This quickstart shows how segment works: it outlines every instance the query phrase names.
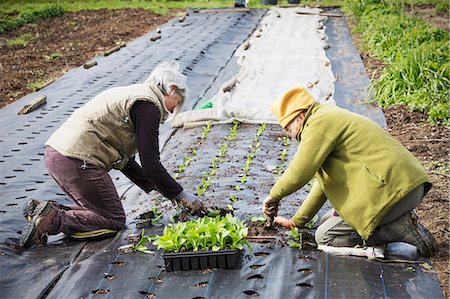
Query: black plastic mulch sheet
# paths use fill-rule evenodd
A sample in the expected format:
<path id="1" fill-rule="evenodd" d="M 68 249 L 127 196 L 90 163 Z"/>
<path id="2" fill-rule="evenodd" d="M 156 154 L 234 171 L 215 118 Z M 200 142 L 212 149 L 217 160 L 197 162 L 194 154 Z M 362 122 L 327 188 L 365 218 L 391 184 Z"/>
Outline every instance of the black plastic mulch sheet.
<path id="1" fill-rule="evenodd" d="M 169 201 L 163 199 L 155 192 L 146 195 L 117 172 L 111 172 L 127 213 L 127 228 L 114 238 L 89 242 L 75 242 L 57 236 L 51 238 L 48 245 L 21 252 L 13 246 L 18 240 L 18 231 L 25 225 L 20 205 L 29 198 L 52 199 L 64 200 L 64 196 L 48 176 L 42 161 L 43 145 L 50 134 L 74 110 L 100 91 L 109 87 L 142 81 L 156 64 L 164 60 L 179 59 L 188 78 L 191 91 L 189 99 L 183 110 L 192 108 L 196 101 L 216 92 L 217 87 L 238 71 L 232 54 L 257 26 L 265 10 L 253 10 L 246 12 L 191 13 L 183 24 L 174 20 L 161 27 L 163 38 L 155 43 L 148 40 L 156 33 L 151 33 L 130 43 L 124 48 L 109 57 L 98 59 L 99 65 L 89 70 L 75 69 L 37 94 L 47 94 L 49 104 L 28 115 L 17 117 L 16 112 L 36 94 L 0 110 L 2 130 L 0 141 L 2 148 L 0 186 L 0 298 L 89 298 L 93 297 L 124 298 L 246 298 L 254 296 L 268 298 L 443 298 L 435 273 L 423 272 L 420 266 L 413 264 L 387 264 L 356 257 L 337 257 L 310 250 L 303 251 L 280 246 L 278 242 L 253 243 L 253 251 L 245 250 L 238 269 L 230 270 L 218 269 L 166 272 L 160 250 L 150 254 L 118 252 L 118 247 L 128 243 L 126 236 L 141 229 L 136 228 L 136 217 L 155 205 L 165 213 L 161 223 L 167 223 L 175 211 Z M 269 125 L 260 137 L 260 149 L 253 159 L 246 183 L 240 183 L 240 191 L 233 189 L 242 177 L 242 166 L 259 126 L 239 125 L 237 138 L 229 143 L 227 155 L 219 164 L 212 184 L 204 196 L 209 203 L 230 203 L 229 198 L 232 191 L 239 200 L 233 204 L 237 218 L 245 219 L 261 213 L 261 204 L 275 178 L 273 170 L 283 162 L 278 159 L 279 152 L 284 149 L 280 138 L 283 134 L 279 126 Z M 341 67 L 342 74 L 337 82 L 335 99 L 338 105 L 365 115 L 385 126 L 381 110 L 360 104 L 367 98 L 367 74 L 354 71 L 364 69 L 352 42 L 344 18 L 327 20 L 327 32 L 332 47 L 327 51 L 335 72 Z M 168 140 L 160 157 L 167 169 L 174 173 L 186 154 L 196 147 L 197 154 L 182 173 L 177 173 L 177 179 L 186 190 L 195 191 L 204 171 L 209 171 L 211 162 L 228 133 L 231 125 L 213 126 L 207 136 L 197 144 L 203 128 L 171 131 L 165 128 Z M 287 217 L 293 213 L 307 193 L 307 187 L 284 199 L 279 213 Z M 297 145 L 293 143 L 286 147 L 288 159 L 293 157 Z M 161 233 L 162 225 L 145 228 L 145 233 Z M 322 216 L 330 206 L 326 205 L 318 214 Z"/>

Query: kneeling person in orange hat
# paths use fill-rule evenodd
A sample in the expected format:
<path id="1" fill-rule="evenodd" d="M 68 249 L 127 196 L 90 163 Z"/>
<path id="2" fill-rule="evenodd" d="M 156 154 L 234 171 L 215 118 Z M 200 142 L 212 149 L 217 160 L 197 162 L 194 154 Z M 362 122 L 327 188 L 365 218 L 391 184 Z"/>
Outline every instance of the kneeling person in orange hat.
<path id="1" fill-rule="evenodd" d="M 413 210 L 422 200 L 431 187 L 430 181 L 424 169 L 412 154 L 380 126 L 367 118 L 332 105 L 317 103 L 304 88 L 296 86 L 292 88 L 273 103 L 272 110 L 280 124 L 289 135 L 300 142 L 296 154 L 283 175 L 272 188 L 263 203 L 263 211 L 269 225 L 276 223 L 289 227 L 302 227 L 316 214 L 328 199 L 334 208 L 323 216 L 315 237 L 318 244 L 338 247 L 353 246 L 360 244 L 379 245 L 394 242 L 405 242 L 414 245 L 423 256 L 431 256 L 436 249 L 436 244 L 432 235 L 419 221 Z M 291 219 L 276 217 L 280 200 L 298 190 L 308 183 L 312 178 L 316 179 L 308 196 Z"/>

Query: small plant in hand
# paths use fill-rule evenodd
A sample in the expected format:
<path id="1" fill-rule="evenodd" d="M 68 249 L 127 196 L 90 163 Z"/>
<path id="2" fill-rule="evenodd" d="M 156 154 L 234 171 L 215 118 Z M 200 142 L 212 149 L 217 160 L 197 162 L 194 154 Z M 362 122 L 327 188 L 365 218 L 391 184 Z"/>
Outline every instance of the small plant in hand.
<path id="1" fill-rule="evenodd" d="M 302 249 L 302 233 L 300 232 L 299 231 L 297 227 L 294 227 L 289 231 L 285 233 L 292 238 L 292 239 L 288 241 L 288 245 L 291 247 Z"/>
<path id="2" fill-rule="evenodd" d="M 309 222 L 304 225 L 306 228 L 311 229 L 315 226 L 314 225 L 318 220 L 318 215 L 316 214 Z"/>
<path id="3" fill-rule="evenodd" d="M 153 243 L 157 248 L 172 252 L 197 251 L 218 251 L 222 249 L 237 249 L 242 250 L 245 244 L 252 251 L 251 245 L 246 239 L 248 233 L 248 229 L 244 222 L 228 213 L 225 217 L 221 216 L 211 217 L 207 216 L 196 219 L 192 219 L 186 222 L 181 222 L 170 224 L 165 227 L 161 236 L 155 237 Z"/>
<path id="4" fill-rule="evenodd" d="M 132 248 L 134 252 L 140 252 L 144 253 L 149 254 L 155 253 L 149 249 L 145 244 L 152 241 L 154 238 L 155 240 L 156 235 L 145 235 L 144 233 L 144 229 L 142 229 L 141 236 L 141 237 L 137 244 L 133 244 Z"/>
<path id="5" fill-rule="evenodd" d="M 251 216 L 250 219 L 251 222 L 258 222 L 265 223 L 266 221 L 265 217 L 262 215 L 258 215 L 260 216 Z"/>

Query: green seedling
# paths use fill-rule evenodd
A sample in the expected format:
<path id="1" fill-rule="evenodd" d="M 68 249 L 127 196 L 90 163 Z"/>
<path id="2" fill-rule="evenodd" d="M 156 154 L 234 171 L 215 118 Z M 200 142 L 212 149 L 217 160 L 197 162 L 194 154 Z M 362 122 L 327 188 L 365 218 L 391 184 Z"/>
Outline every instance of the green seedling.
<path id="1" fill-rule="evenodd" d="M 240 184 L 235 184 L 235 189 L 236 191 L 240 191 L 241 189 L 242 188 L 238 185 Z"/>
<path id="2" fill-rule="evenodd" d="M 184 167 L 185 169 L 190 163 L 193 159 L 193 158 L 189 157 L 191 156 L 185 155 L 183 159 L 183 163 L 178 166 L 178 172 L 180 173 L 184 171 Z"/>
<path id="3" fill-rule="evenodd" d="M 251 216 L 250 219 L 251 222 L 259 222 L 263 223 L 267 220 L 263 217 L 265 216 L 259 215 L 261 216 Z"/>
<path id="4" fill-rule="evenodd" d="M 214 217 L 207 216 L 195 219 L 191 219 L 186 222 L 180 222 L 172 224 L 168 224 L 163 230 L 163 234 L 155 239 L 152 243 L 159 249 L 163 249 L 167 251 L 177 252 L 188 251 L 210 250 L 217 251 L 223 249 L 243 249 L 244 244 L 252 251 L 251 244 L 245 239 L 248 233 L 248 229 L 244 222 L 230 214 L 223 217 L 218 215 Z"/>
<path id="5" fill-rule="evenodd" d="M 234 207 L 232 205 L 228 204 L 227 207 L 228 210 L 233 211 L 234 211 Z"/>
<path id="6" fill-rule="evenodd" d="M 266 128 L 267 122 L 266 124 L 265 122 L 261 124 L 260 127 L 257 132 L 256 135 L 256 136 L 260 137 L 258 136 L 262 135 L 263 132 Z"/>
<path id="7" fill-rule="evenodd" d="M 197 155 L 197 152 L 195 148 L 192 148 L 191 153 L 193 155 Z"/>
<path id="8" fill-rule="evenodd" d="M 214 157 L 212 161 L 212 168 L 215 169 L 217 168 L 218 161 L 218 157 Z"/>
<path id="9" fill-rule="evenodd" d="M 284 146 L 289 146 L 289 138 L 287 136 L 283 136 L 282 138 Z"/>
<path id="10" fill-rule="evenodd" d="M 203 128 L 201 139 L 204 139 L 210 131 L 211 127 L 211 123 L 209 120 L 206 125 Z"/>
<path id="11" fill-rule="evenodd" d="M 292 228 L 291 229 L 291 230 L 285 233 L 289 236 L 292 237 L 292 240 L 289 240 L 288 243 L 289 246 L 301 249 L 302 247 L 302 233 L 298 231 L 298 228 L 296 227 Z"/>
<path id="12" fill-rule="evenodd" d="M 144 229 L 142 229 L 141 233 L 141 237 L 137 244 L 133 244 L 132 248 L 134 252 L 140 252 L 148 254 L 153 254 L 154 252 L 149 249 L 145 244 L 149 242 L 151 242 L 157 239 L 158 236 L 154 234 L 146 235 L 144 233 Z"/>
<path id="13" fill-rule="evenodd" d="M 213 183 L 212 182 L 209 176 L 206 180 L 203 176 L 201 179 L 201 183 L 197 188 L 197 196 L 200 196 L 204 194 L 209 186 Z"/>
<path id="14" fill-rule="evenodd" d="M 286 156 L 288 152 L 287 149 L 283 149 L 280 154 L 280 160 L 285 161 L 286 161 Z"/>
<path id="15" fill-rule="evenodd" d="M 241 183 L 245 183 L 247 181 L 247 177 L 245 173 L 241 178 L 240 181 Z"/>
<path id="16" fill-rule="evenodd" d="M 233 202 L 235 202 L 239 200 L 239 199 L 235 197 L 233 193 L 231 193 L 230 196 L 230 200 Z"/>
<path id="17" fill-rule="evenodd" d="M 221 211 L 219 210 L 221 209 L 208 209 L 207 216 L 212 217 L 220 216 Z"/>
<path id="18" fill-rule="evenodd" d="M 228 148 L 228 144 L 226 143 L 222 144 L 220 144 L 219 147 L 219 158 L 222 158 L 226 153 Z"/>
<path id="19" fill-rule="evenodd" d="M 54 52 L 47 56 L 46 57 L 47 60 L 55 60 L 60 57 L 62 56 L 62 54 Z"/>
<path id="20" fill-rule="evenodd" d="M 32 41 L 33 41 L 34 37 L 31 33 L 25 33 L 20 35 L 15 38 L 9 39 L 6 41 L 6 45 L 10 47 L 12 47 L 18 45 L 23 47 L 24 46 L 25 46 Z"/>
<path id="21" fill-rule="evenodd" d="M 316 214 L 313 218 L 304 225 L 307 228 L 311 229 L 315 226 L 314 225 L 318 220 L 318 215 Z"/>

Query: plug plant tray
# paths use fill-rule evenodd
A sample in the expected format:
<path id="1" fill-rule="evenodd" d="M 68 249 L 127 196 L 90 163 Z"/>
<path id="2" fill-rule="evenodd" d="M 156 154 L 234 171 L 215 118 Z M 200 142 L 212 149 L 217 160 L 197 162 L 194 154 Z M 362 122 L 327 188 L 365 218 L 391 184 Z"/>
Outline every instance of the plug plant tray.
<path id="1" fill-rule="evenodd" d="M 179 271 L 196 270 L 210 268 L 219 268 L 232 269 L 237 267 L 243 250 L 234 250 L 205 251 L 169 253 L 171 252 L 164 252 L 162 256 L 164 260 L 166 271 Z"/>

